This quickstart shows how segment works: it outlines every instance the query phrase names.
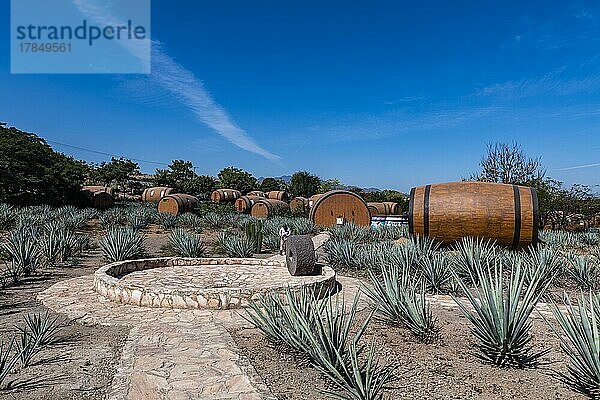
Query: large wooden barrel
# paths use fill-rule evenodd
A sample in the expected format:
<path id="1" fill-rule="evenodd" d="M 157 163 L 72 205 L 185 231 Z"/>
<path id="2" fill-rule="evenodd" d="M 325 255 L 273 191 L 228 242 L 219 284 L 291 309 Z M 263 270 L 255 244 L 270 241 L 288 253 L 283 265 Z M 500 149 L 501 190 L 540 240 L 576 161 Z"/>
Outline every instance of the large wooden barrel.
<path id="1" fill-rule="evenodd" d="M 88 185 L 82 187 L 82 191 L 88 200 L 88 205 L 94 208 L 103 210 L 114 206 L 113 190 L 111 187 L 99 186 L 92 186 Z"/>
<path id="2" fill-rule="evenodd" d="M 142 202 L 157 203 L 164 197 L 173 193 L 174 189 L 169 187 L 151 187 L 145 189 L 142 194 Z"/>
<path id="3" fill-rule="evenodd" d="M 241 212 L 246 213 L 250 212 L 251 209 L 254 204 L 259 200 L 264 199 L 264 197 L 254 196 L 242 196 L 236 200 L 234 204 L 234 207 L 237 212 Z"/>
<path id="4" fill-rule="evenodd" d="M 114 206 L 114 197 L 109 193 L 105 191 L 98 191 L 93 193 L 89 196 L 91 207 L 102 210 L 107 209 Z"/>
<path id="5" fill-rule="evenodd" d="M 409 230 L 411 234 L 435 238 L 445 244 L 451 244 L 465 237 L 476 237 L 494 240 L 499 244 L 516 248 L 538 243 L 539 213 L 537 193 L 533 188 L 515 185 L 479 182 L 451 182 L 411 188 L 409 208 Z"/>
<path id="6" fill-rule="evenodd" d="M 162 198 L 158 204 L 158 212 L 162 212 L 169 213 L 176 215 L 186 212 L 192 211 L 194 209 L 198 206 L 198 199 L 194 196 L 189 195 L 185 194 L 172 194 L 166 196 Z"/>
<path id="7" fill-rule="evenodd" d="M 338 225 L 352 222 L 357 225 L 364 226 L 370 226 L 371 222 L 371 215 L 366 202 L 358 195 L 352 192 L 341 190 L 334 190 L 321 195 L 314 203 L 311 208 L 309 216 L 312 221 L 316 224 L 327 228 L 334 225 Z"/>
<path id="8" fill-rule="evenodd" d="M 247 193 L 247 196 L 254 196 L 266 198 L 267 197 L 265 192 L 256 190 L 257 191 L 251 191 Z"/>
<path id="9" fill-rule="evenodd" d="M 271 191 L 266 194 L 268 199 L 280 200 L 281 201 L 287 202 L 289 201 L 289 197 L 286 191 Z"/>
<path id="10" fill-rule="evenodd" d="M 368 202 L 367 204 L 372 216 L 383 216 L 394 215 L 398 214 L 399 207 L 398 203 L 392 202 Z"/>
<path id="11" fill-rule="evenodd" d="M 265 218 L 282 213 L 289 209 L 288 203 L 279 200 L 271 199 L 261 199 L 256 201 L 251 210 L 251 215 L 257 218 Z"/>
<path id="12" fill-rule="evenodd" d="M 240 191 L 232 189 L 218 189 L 213 191 L 211 195 L 211 201 L 215 203 L 224 202 L 233 202 L 237 199 L 242 195 Z"/>
<path id="13" fill-rule="evenodd" d="M 309 201 L 307 198 L 303 197 L 294 197 L 290 202 L 290 208 L 292 212 L 296 212 L 298 213 L 307 211 L 309 208 Z"/>

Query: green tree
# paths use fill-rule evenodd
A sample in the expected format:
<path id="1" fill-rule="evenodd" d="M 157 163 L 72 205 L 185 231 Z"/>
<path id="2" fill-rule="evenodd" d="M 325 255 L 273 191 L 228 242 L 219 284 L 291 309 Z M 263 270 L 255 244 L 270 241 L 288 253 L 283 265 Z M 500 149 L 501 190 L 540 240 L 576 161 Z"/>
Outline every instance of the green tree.
<path id="1" fill-rule="evenodd" d="M 286 182 L 281 179 L 277 179 L 270 177 L 266 177 L 268 178 L 264 178 L 260 185 L 259 189 L 264 192 L 275 191 L 279 191 L 286 190 Z"/>
<path id="2" fill-rule="evenodd" d="M 244 194 L 257 189 L 258 185 L 257 179 L 250 173 L 238 168 L 232 167 L 228 167 L 221 170 L 218 175 L 219 182 L 221 188 L 228 188 L 238 190 Z"/>
<path id="3" fill-rule="evenodd" d="M 192 179 L 189 184 L 189 191 L 196 194 L 199 197 L 206 199 L 210 198 L 210 194 L 216 189 L 217 185 L 217 181 L 214 177 L 207 175 L 198 175 Z"/>
<path id="4" fill-rule="evenodd" d="M 52 205 L 73 204 L 81 204 L 83 200 L 80 189 L 87 174 L 87 167 L 85 163 L 76 160 L 61 153 L 56 152 L 41 138 L 34 134 L 21 131 L 13 127 L 7 128 L 4 124 L 0 124 L 0 201 L 18 205 L 48 204 Z"/>
<path id="5" fill-rule="evenodd" d="M 344 186 L 339 179 L 329 179 L 328 180 L 322 181 L 319 187 L 318 193 L 325 193 L 332 190 L 339 190 L 344 188 Z"/>
<path id="6" fill-rule="evenodd" d="M 312 196 L 318 192 L 321 184 L 320 178 L 306 171 L 298 171 L 292 175 L 288 189 L 292 196 L 295 197 L 300 196 L 304 197 L 308 197 Z"/>
<path id="7" fill-rule="evenodd" d="M 173 160 L 167 169 L 157 169 L 153 180 L 155 185 L 162 186 L 172 187 L 178 191 L 184 193 L 192 194 L 204 198 L 208 198 L 210 194 L 215 188 L 217 183 L 215 178 L 207 175 L 197 175 L 194 170 L 193 164 L 189 161 L 179 160 Z"/>
<path id="8" fill-rule="evenodd" d="M 486 153 L 480 162 L 481 171 L 471 176 L 471 180 L 500 183 L 513 184 L 521 184 L 532 181 L 543 179 L 545 175 L 545 171 L 542 166 L 540 158 L 530 158 L 526 156 L 521 146 L 517 143 L 496 143 L 487 145 Z"/>
<path id="9" fill-rule="evenodd" d="M 139 165 L 131 160 L 124 158 L 116 158 L 112 157 L 110 162 L 103 162 L 97 166 L 92 166 L 90 173 L 90 179 L 92 183 L 107 186 L 115 186 L 124 191 L 128 188 L 128 183 L 133 177 L 135 175 L 140 173 Z"/>

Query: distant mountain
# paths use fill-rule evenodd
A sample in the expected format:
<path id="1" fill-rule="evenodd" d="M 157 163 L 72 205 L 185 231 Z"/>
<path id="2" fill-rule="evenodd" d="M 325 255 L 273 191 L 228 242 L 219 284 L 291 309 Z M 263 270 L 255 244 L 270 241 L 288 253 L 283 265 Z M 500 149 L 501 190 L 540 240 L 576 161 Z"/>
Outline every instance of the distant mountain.
<path id="1" fill-rule="evenodd" d="M 378 192 L 382 190 L 378 188 L 377 188 L 363 188 L 363 191 L 367 193 Z"/>
<path id="2" fill-rule="evenodd" d="M 274 179 L 278 179 L 282 180 L 287 184 L 289 184 L 291 180 L 292 176 L 288 175 L 284 175 L 284 176 L 273 177 Z M 259 184 L 260 183 L 267 177 L 260 177 L 256 179 L 258 180 Z"/>

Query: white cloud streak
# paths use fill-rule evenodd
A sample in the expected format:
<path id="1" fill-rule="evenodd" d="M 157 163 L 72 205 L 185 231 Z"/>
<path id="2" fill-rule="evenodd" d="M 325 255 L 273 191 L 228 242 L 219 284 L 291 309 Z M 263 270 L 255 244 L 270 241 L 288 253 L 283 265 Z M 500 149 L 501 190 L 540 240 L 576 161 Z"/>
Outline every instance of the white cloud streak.
<path id="1" fill-rule="evenodd" d="M 237 126 L 228 114 L 212 97 L 201 81 L 190 71 L 177 62 L 167 54 L 160 42 L 151 41 L 151 52 L 152 72 L 149 78 L 156 82 L 168 91 L 192 112 L 199 121 L 205 124 L 233 144 L 247 151 L 260 155 L 271 161 L 277 162 L 281 160 L 279 156 L 272 153 L 262 147 L 241 128 Z M 120 25 L 124 24 L 92 0 L 72 0 L 76 7 L 88 18 L 101 25 Z M 150 55 L 143 43 L 131 41 L 118 41 L 123 47 L 142 62 L 147 62 Z"/>
<path id="2" fill-rule="evenodd" d="M 600 167 L 600 163 L 593 163 L 591 164 L 587 164 L 574 166 L 556 169 L 556 171 L 567 171 L 581 169 L 591 168 L 596 167 Z"/>
<path id="3" fill-rule="evenodd" d="M 498 83 L 485 87 L 477 92 L 477 95 L 484 97 L 491 97 L 507 101 L 547 95 L 557 95 L 562 96 L 583 93 L 595 92 L 600 89 L 600 75 L 596 74 L 586 76 L 579 78 L 565 78 L 563 73 L 565 69 L 562 68 L 556 71 L 551 72 L 539 78 L 534 78 Z"/>

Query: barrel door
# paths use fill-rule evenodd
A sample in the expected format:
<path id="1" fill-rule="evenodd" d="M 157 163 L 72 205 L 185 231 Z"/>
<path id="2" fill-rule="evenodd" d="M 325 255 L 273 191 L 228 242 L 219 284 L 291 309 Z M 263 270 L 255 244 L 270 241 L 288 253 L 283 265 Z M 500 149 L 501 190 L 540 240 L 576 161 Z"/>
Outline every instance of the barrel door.
<path id="1" fill-rule="evenodd" d="M 334 190 L 321 195 L 313 204 L 310 210 L 309 217 L 315 224 L 325 227 L 349 223 L 364 226 L 370 226 L 371 222 L 371 215 L 366 202 L 361 197 L 354 193 L 348 191 L 338 190 Z"/>
<path id="2" fill-rule="evenodd" d="M 539 212 L 537 194 L 534 188 L 514 185 L 479 182 L 451 182 L 411 188 L 409 210 L 409 229 L 411 234 L 435 238 L 445 244 L 451 244 L 465 237 L 477 237 L 495 240 L 499 244 L 516 248 L 538 243 Z"/>

